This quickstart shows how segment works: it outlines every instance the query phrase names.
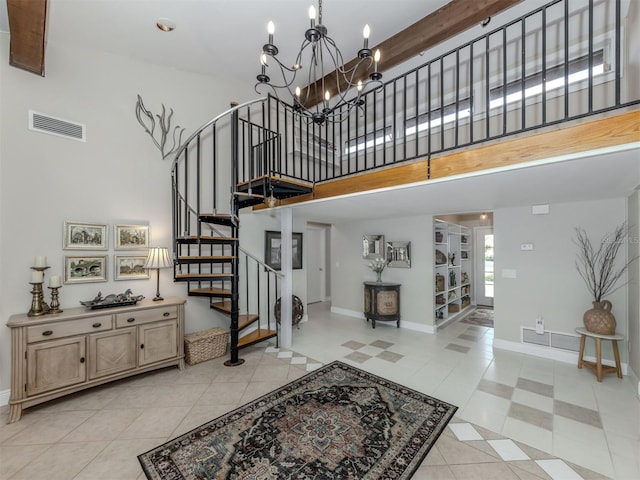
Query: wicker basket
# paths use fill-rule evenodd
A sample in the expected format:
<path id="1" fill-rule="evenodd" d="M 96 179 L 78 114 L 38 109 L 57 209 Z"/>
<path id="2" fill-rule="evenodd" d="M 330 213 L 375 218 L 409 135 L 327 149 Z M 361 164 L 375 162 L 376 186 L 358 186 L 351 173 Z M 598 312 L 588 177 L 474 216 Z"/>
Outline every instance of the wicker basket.
<path id="1" fill-rule="evenodd" d="M 187 364 L 192 365 L 225 355 L 229 336 L 229 332 L 222 328 L 218 327 L 199 332 L 184 335 L 185 347 L 185 360 Z"/>

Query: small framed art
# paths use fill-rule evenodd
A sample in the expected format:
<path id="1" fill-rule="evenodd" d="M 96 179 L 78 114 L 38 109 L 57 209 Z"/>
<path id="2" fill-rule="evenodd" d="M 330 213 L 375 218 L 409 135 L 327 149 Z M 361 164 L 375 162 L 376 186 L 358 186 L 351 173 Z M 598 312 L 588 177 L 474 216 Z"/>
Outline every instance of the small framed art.
<path id="1" fill-rule="evenodd" d="M 149 246 L 149 225 L 115 225 L 114 231 L 115 235 L 115 250 L 124 250 L 147 249 Z"/>
<path id="2" fill-rule="evenodd" d="M 107 282 L 107 255 L 99 256 L 94 256 L 87 255 L 83 256 L 64 256 L 64 284 L 82 283 L 103 282 Z"/>
<path id="3" fill-rule="evenodd" d="M 81 222 L 64 221 L 64 228 L 63 249 L 70 250 L 107 250 L 107 224 L 79 223 Z"/>
<path id="4" fill-rule="evenodd" d="M 150 278 L 148 269 L 143 268 L 147 258 L 147 255 L 114 255 L 114 280 L 131 280 L 146 279 Z"/>

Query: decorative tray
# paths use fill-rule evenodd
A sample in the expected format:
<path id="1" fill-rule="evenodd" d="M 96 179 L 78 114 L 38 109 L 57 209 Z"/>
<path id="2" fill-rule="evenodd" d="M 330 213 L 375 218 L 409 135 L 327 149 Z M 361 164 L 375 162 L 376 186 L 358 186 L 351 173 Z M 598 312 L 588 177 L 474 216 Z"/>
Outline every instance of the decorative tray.
<path id="1" fill-rule="evenodd" d="M 142 295 L 133 296 L 131 290 L 127 289 L 123 294 L 110 294 L 103 298 L 100 291 L 94 299 L 86 301 L 79 301 L 82 305 L 92 310 L 99 309 L 135 305 L 140 300 L 146 298 Z"/>

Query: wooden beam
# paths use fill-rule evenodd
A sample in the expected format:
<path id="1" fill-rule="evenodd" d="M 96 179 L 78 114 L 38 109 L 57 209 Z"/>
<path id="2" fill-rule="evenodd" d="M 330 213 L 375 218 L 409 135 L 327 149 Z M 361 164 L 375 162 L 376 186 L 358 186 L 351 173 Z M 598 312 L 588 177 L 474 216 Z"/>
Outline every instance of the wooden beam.
<path id="1" fill-rule="evenodd" d="M 507 8 L 521 2 L 523 0 L 452 0 L 451 2 L 423 18 L 412 25 L 372 48 L 373 53 L 378 48 L 381 52 L 381 59 L 379 65 L 379 70 L 384 71 L 396 66 L 412 58 L 435 45 L 464 31 Z M 303 89 L 300 98 L 305 100 L 305 106 L 309 107 L 317 104 L 323 100 L 324 89 L 331 92 L 344 91 L 347 87 L 346 82 L 333 72 Z M 362 70 L 357 72 L 354 82 L 368 78 L 369 71 Z M 344 65 L 346 70 L 355 67 L 360 59 L 355 58 Z"/>
<path id="2" fill-rule="evenodd" d="M 430 180 L 542 160 L 555 157 L 622 145 L 640 142 L 640 110 L 636 110 L 567 126 L 561 126 L 549 131 L 534 134 L 519 138 L 505 139 L 497 142 L 443 155 L 431 159 Z M 389 187 L 405 185 L 427 180 L 428 160 L 417 160 L 410 163 L 327 182 L 316 185 L 312 194 L 280 200 L 277 205 L 286 205 Z M 253 208 L 259 211 L 267 206 L 259 204 Z"/>
<path id="3" fill-rule="evenodd" d="M 47 8 L 47 0 L 7 0 L 7 5 L 10 34 L 10 51 L 9 64 L 39 75 L 44 76 Z"/>

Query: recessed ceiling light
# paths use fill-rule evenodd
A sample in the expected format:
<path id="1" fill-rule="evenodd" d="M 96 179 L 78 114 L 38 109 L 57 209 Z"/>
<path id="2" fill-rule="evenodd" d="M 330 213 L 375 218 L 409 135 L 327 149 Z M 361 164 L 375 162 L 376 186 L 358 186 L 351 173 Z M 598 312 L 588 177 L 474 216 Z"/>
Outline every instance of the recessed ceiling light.
<path id="1" fill-rule="evenodd" d="M 176 27 L 176 26 L 175 22 L 167 18 L 161 18 L 157 21 L 156 25 L 159 29 L 165 32 L 169 32 L 173 31 Z"/>

